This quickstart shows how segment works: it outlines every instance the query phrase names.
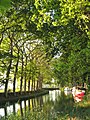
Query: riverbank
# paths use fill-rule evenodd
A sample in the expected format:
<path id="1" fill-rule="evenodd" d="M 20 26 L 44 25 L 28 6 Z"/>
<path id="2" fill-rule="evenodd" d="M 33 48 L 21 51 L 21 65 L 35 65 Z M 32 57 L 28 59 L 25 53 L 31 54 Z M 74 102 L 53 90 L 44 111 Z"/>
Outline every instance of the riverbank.
<path id="1" fill-rule="evenodd" d="M 54 90 L 59 90 L 59 88 L 42 88 L 42 89 L 51 91 Z"/>
<path id="2" fill-rule="evenodd" d="M 8 97 L 6 97 L 8 98 L 4 97 L 4 93 L 0 93 L 0 104 L 7 102 L 12 102 L 20 100 L 25 100 L 25 99 L 38 97 L 49 93 L 49 90 L 41 89 L 42 90 L 33 91 L 27 92 L 29 91 L 23 92 L 20 94 L 20 92 L 17 92 L 16 91 L 15 96 L 12 92 L 8 93 Z"/>

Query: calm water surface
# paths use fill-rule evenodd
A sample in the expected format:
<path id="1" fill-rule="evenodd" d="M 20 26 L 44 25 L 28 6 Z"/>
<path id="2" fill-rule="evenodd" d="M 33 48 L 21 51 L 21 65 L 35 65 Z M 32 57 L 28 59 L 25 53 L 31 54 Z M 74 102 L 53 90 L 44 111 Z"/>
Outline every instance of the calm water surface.
<path id="1" fill-rule="evenodd" d="M 56 104 L 60 102 L 59 101 L 61 97 L 61 91 L 59 90 L 52 90 L 54 91 L 49 91 L 49 94 L 42 96 L 32 99 L 22 100 L 24 101 L 19 101 L 16 103 L 10 103 L 8 102 L 2 105 L 0 105 L 0 120 L 4 117 L 6 117 L 6 116 L 11 114 L 12 113 L 16 114 L 19 113 L 21 114 L 22 117 L 24 115 L 26 110 L 31 110 L 38 107 L 39 108 L 43 108 L 44 107 L 45 109 L 45 106 L 48 112 L 48 109 L 53 109 L 56 105 L 56 108 L 58 108 Z"/>

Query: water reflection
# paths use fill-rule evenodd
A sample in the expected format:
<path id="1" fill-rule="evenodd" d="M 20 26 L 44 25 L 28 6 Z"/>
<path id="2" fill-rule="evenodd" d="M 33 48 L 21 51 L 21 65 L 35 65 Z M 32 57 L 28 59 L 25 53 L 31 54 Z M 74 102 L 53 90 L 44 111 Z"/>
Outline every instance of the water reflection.
<path id="1" fill-rule="evenodd" d="M 14 113 L 17 114 L 15 113 L 19 114 L 20 118 L 22 116 L 23 120 L 25 120 L 26 117 L 27 120 L 31 119 L 29 120 L 61 120 L 63 118 L 64 118 L 63 120 L 87 120 L 85 119 L 88 115 L 88 118 L 90 118 L 90 106 L 85 106 L 85 107 L 78 104 L 74 102 L 73 97 L 71 93 L 67 95 L 64 94 L 66 93 L 59 91 L 50 91 L 49 94 L 48 94 L 44 96 L 38 97 L 34 99 L 30 99 L 22 101 L 18 101 L 17 103 L 13 103 L 9 105 L 9 103 L 8 103 L 2 107 L 1 108 L 0 114 L 1 116 L 8 115 L 9 111 L 8 113 L 9 110 Z M 88 114 L 85 114 L 85 112 L 86 110 L 87 111 L 86 113 Z M 2 110 L 2 115 L 1 113 Z"/>
<path id="2" fill-rule="evenodd" d="M 70 90 L 64 90 L 64 92 L 66 96 L 72 94 L 72 91 Z"/>
<path id="3" fill-rule="evenodd" d="M 3 105 L 0 105 L 0 118 L 5 117 L 8 115 L 10 115 L 12 113 L 17 114 L 15 113 L 19 113 L 22 115 L 20 116 L 25 116 L 26 112 L 24 111 L 30 110 L 28 111 L 33 110 L 34 110 L 34 107 L 35 109 L 38 105 L 42 110 L 42 106 L 44 106 L 48 107 L 48 103 L 51 101 L 54 103 L 58 98 L 58 97 L 61 93 L 61 91 L 57 90 L 53 91 L 49 91 L 49 94 L 42 96 L 32 99 L 25 100 L 21 101 L 19 101 L 16 103 L 10 103 L 8 102 Z"/>
<path id="4" fill-rule="evenodd" d="M 51 101 L 55 101 L 59 95 L 60 95 L 61 91 L 57 90 L 53 91 L 49 91 L 49 96 Z"/>

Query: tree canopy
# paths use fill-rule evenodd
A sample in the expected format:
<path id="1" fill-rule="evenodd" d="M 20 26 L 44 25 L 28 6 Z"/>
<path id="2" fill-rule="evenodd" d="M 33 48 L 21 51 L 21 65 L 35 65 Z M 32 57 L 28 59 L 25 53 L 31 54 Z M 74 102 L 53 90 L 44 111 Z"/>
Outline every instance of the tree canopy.
<path id="1" fill-rule="evenodd" d="M 11 0 L 0 0 L 0 13 L 2 13 L 3 14 L 8 8 L 9 10 Z"/>
<path id="2" fill-rule="evenodd" d="M 73 83 L 73 81 L 81 82 L 81 79 L 86 79 L 89 74 L 85 75 L 85 73 L 89 73 L 90 69 L 90 60 L 89 62 L 90 57 L 89 53 L 90 45 L 90 9 L 89 11 L 90 4 L 89 0 L 74 0 L 76 1 L 70 0 L 56 0 L 58 1 L 52 0 L 14 0 L 8 1 L 6 0 L 0 1 L 0 6 L 2 6 L 1 11 L 0 22 L 0 81 L 5 84 L 5 94 L 7 97 L 8 85 L 10 81 L 13 83 L 13 91 L 15 94 L 16 80 L 20 86 L 20 90 L 22 93 L 24 85 L 24 91 L 38 89 L 42 87 L 42 82 L 49 81 L 54 77 L 57 81 L 59 83 L 62 85 L 69 83 Z M 6 9 L 4 13 L 2 11 Z"/>

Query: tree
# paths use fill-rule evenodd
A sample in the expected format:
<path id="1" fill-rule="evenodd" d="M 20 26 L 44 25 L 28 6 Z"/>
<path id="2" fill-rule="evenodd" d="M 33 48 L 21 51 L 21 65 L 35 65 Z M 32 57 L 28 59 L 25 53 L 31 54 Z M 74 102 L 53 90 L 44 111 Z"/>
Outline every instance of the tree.
<path id="1" fill-rule="evenodd" d="M 7 96 L 7 91 L 8 93 L 7 89 L 8 91 L 8 85 L 10 72 L 12 64 L 13 51 L 13 43 L 12 36 L 9 35 L 10 43 L 10 57 L 9 64 L 7 68 L 6 78 L 5 87 L 5 91 L 4 89 L 5 95 L 6 98 Z"/>
<path id="2" fill-rule="evenodd" d="M 27 81 L 28 83 L 28 89 L 29 91 L 31 83 L 34 91 L 36 88 L 36 83 L 37 81 L 37 86 L 42 87 L 42 82 L 47 78 L 51 79 L 52 75 L 47 75 L 48 71 L 52 71 L 52 68 L 50 68 L 50 63 L 57 54 L 61 58 L 53 60 L 55 61 L 53 70 L 57 74 L 53 74 L 55 75 L 57 79 L 60 77 L 60 81 L 58 79 L 58 82 L 59 82 L 63 85 L 69 81 L 69 82 L 76 81 L 79 79 L 81 79 L 85 72 L 90 70 L 85 69 L 88 64 L 89 66 L 89 53 L 90 41 L 89 43 L 90 38 L 89 33 L 90 35 L 90 27 L 89 25 L 90 21 L 89 12 L 90 12 L 88 8 L 90 4 L 88 0 L 87 1 L 83 0 L 74 1 L 72 0 L 66 0 L 62 1 L 58 0 L 57 1 L 49 0 L 50 1 L 42 0 L 32 0 L 34 1 L 28 0 L 18 0 L 20 1 L 13 0 L 10 9 L 3 15 L 1 15 L 0 20 L 0 37 L 1 53 L 0 60 L 1 66 L 4 66 L 4 68 L 1 67 L 0 69 L 2 77 L 1 80 L 2 82 L 3 74 L 8 70 L 9 70 L 8 75 L 9 76 L 14 79 L 13 80 L 13 91 L 15 94 L 15 84 L 17 80 L 19 84 L 21 79 L 21 92 L 23 91 L 22 87 L 24 86 L 24 91 L 26 91 L 27 89 Z M 11 37 L 13 42 L 12 45 L 10 41 Z M 10 45 L 12 46 L 12 52 L 11 53 L 11 48 L 8 46 Z M 10 67 L 6 64 L 9 63 Z M 9 78 L 8 81 L 6 82 L 9 82 Z M 5 48 L 2 47 L 5 46 Z M 4 60 L 2 59 L 5 58 Z M 22 84 L 25 83 L 24 85 Z"/>
<path id="3" fill-rule="evenodd" d="M 0 0 L 0 13 L 4 14 L 3 13 L 10 7 L 10 4 L 11 0 Z"/>

